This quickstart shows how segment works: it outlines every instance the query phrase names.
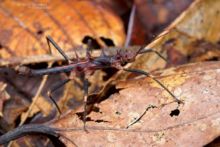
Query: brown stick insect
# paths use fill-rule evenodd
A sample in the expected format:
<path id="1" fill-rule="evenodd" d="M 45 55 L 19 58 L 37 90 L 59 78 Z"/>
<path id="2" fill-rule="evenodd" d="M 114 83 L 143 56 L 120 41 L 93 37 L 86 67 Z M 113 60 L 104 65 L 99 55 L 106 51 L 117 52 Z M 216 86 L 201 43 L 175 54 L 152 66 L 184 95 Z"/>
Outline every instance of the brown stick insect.
<path id="1" fill-rule="evenodd" d="M 152 52 L 156 54 L 161 58 L 166 61 L 166 59 L 158 52 L 152 49 L 145 49 L 144 47 L 140 47 L 137 51 L 131 51 L 119 50 L 113 55 L 106 55 L 103 49 L 101 55 L 98 57 L 92 57 L 88 48 L 87 49 L 86 54 L 86 58 L 81 60 L 75 51 L 76 56 L 76 60 L 75 62 L 71 60 L 53 39 L 49 36 L 46 37 L 49 48 L 50 50 L 51 48 L 51 43 L 63 57 L 68 64 L 63 66 L 57 67 L 52 67 L 52 68 L 36 70 L 25 67 L 21 67 L 19 70 L 19 73 L 25 75 L 32 76 L 36 76 L 50 74 L 70 72 L 72 74 L 71 75 L 80 77 L 83 81 L 84 99 L 84 109 L 83 118 L 84 126 L 84 130 L 86 130 L 86 121 L 87 109 L 88 87 L 89 89 L 88 83 L 88 79 L 87 77 L 91 75 L 97 70 L 99 70 L 107 68 L 114 68 L 119 70 L 123 70 L 129 72 L 140 74 L 150 77 L 151 79 L 157 83 L 166 91 L 173 97 L 178 104 L 182 103 L 182 101 L 177 98 L 172 92 L 157 79 L 150 75 L 149 73 L 142 70 L 136 69 L 124 68 L 123 66 L 127 64 L 128 63 L 134 62 L 137 55 L 140 54 Z M 55 91 L 67 83 L 72 79 L 69 78 L 59 83 L 52 88 L 48 93 L 49 98 L 51 99 L 59 113 L 61 114 L 61 111 L 59 107 L 53 98 L 52 95 Z M 131 37 L 132 29 L 134 18 L 135 6 L 133 6 L 132 11 L 130 17 L 128 29 L 127 34 L 129 34 L 127 37 L 126 41 L 125 46 L 128 46 Z"/>
<path id="2" fill-rule="evenodd" d="M 19 70 L 19 73 L 24 75 L 33 76 L 37 76 L 42 75 L 59 73 L 66 72 L 71 72 L 71 74 L 78 76 L 83 80 L 84 86 L 83 85 L 84 93 L 84 116 L 83 114 L 84 129 L 86 130 L 85 124 L 86 124 L 87 107 L 88 87 L 88 81 L 87 77 L 91 75 L 97 70 L 103 69 L 106 68 L 114 68 L 119 70 L 123 70 L 129 72 L 145 75 L 149 77 L 157 83 L 173 97 L 176 101 L 176 102 L 180 103 L 183 101 L 181 101 L 166 87 L 158 80 L 149 74 L 149 73 L 142 70 L 136 69 L 124 68 L 123 66 L 127 64 L 128 63 L 134 62 L 137 55 L 140 54 L 152 52 L 157 54 L 160 57 L 165 60 L 166 60 L 162 55 L 161 57 L 160 53 L 152 49 L 144 49 L 144 47 L 142 47 L 137 51 L 135 52 L 120 50 L 114 55 L 109 56 L 105 54 L 103 49 L 100 56 L 95 58 L 91 56 L 90 52 L 87 48 L 86 57 L 86 58 L 82 60 L 77 55 L 77 60 L 78 61 L 74 62 L 68 58 L 68 57 L 63 51 L 50 36 L 46 37 L 48 44 L 49 48 L 51 47 L 50 44 L 52 44 L 60 53 L 64 58 L 67 61 L 68 65 L 66 65 L 58 67 L 52 67 L 52 68 L 36 70 L 25 67 L 21 67 Z M 59 107 L 55 101 L 52 96 L 52 93 L 65 84 L 71 80 L 72 79 L 67 79 L 52 88 L 48 93 L 49 96 L 55 105 L 59 113 L 61 114 L 61 111 Z"/>

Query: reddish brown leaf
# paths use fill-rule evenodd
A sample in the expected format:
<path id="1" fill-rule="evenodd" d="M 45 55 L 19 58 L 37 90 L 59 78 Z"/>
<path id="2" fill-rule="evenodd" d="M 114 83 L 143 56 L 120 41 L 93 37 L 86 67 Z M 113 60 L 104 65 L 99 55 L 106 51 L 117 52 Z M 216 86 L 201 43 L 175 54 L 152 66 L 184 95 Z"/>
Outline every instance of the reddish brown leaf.
<path id="1" fill-rule="evenodd" d="M 177 110 L 177 103 L 157 84 L 149 78 L 144 78 L 133 80 L 119 84 L 118 88 L 123 89 L 98 105 L 97 104 L 98 111 L 90 113 L 88 117 L 92 120 L 87 122 L 87 128 L 90 133 L 86 133 L 83 129 L 83 123 L 73 111 L 54 123 L 53 126 L 60 128 L 65 128 L 66 131 L 60 131 L 61 134 L 64 135 L 74 141 L 78 146 L 87 146 L 88 144 L 91 146 L 103 145 L 134 146 L 160 146 L 158 145 L 167 146 L 202 146 L 210 142 L 220 134 L 220 111 L 219 100 L 220 102 L 219 91 L 220 86 L 216 81 L 220 80 L 219 70 L 220 62 L 210 62 L 206 63 L 197 63 L 169 69 L 162 71 L 157 78 L 172 91 L 180 99 L 184 101 L 184 105 L 180 105 Z M 125 128 L 140 116 L 143 115 L 141 119 L 127 129 Z M 64 141 L 67 146 L 73 146 L 72 144 L 63 138 Z M 151 106 L 155 106 L 155 108 L 151 108 Z M 81 109 L 76 112 L 82 111 Z"/>

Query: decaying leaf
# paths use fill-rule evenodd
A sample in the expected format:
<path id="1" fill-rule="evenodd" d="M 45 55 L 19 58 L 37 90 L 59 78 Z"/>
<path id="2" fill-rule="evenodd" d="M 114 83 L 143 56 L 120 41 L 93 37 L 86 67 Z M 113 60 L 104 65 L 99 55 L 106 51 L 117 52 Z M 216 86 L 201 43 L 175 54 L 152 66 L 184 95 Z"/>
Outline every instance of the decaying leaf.
<path id="1" fill-rule="evenodd" d="M 117 87 L 121 89 L 120 91 L 96 106 L 99 111 L 94 111 L 89 114 L 87 124 L 88 134 L 83 129 L 83 122 L 75 115 L 76 111 L 71 112 L 62 118 L 53 123 L 53 127 L 60 128 L 66 128 L 59 132 L 74 141 L 79 146 L 86 146 L 88 145 L 93 146 L 101 145 L 134 146 L 202 146 L 210 142 L 220 134 L 220 108 L 219 104 L 220 98 L 219 90 L 220 86 L 217 81 L 220 79 L 219 70 L 220 62 L 209 62 L 205 63 L 198 63 L 181 66 L 177 68 L 172 68 L 162 71 L 156 77 L 163 83 L 180 99 L 184 101 L 184 104 L 178 105 L 170 95 L 149 78 L 142 78 L 120 83 Z M 67 146 L 74 146 L 64 138 L 62 139 Z M 142 116 L 139 121 L 138 121 L 132 125 L 130 124 L 141 116 Z M 80 108 L 77 112 L 83 111 Z"/>
<path id="2" fill-rule="evenodd" d="M 64 88 L 64 92 L 61 98 L 58 102 L 58 104 L 60 107 L 62 111 L 63 112 L 64 112 L 70 109 L 74 109 L 81 105 L 83 96 L 82 89 L 77 85 L 75 81 L 71 81 L 66 84 Z"/>
<path id="3" fill-rule="evenodd" d="M 1 58 L 21 57 L 46 54 L 49 52 L 45 37 L 48 35 L 52 36 L 55 41 L 59 44 L 64 51 L 73 50 L 73 48 L 80 46 L 87 41 L 89 37 L 97 41 L 100 46 L 107 45 L 105 40 L 112 40 L 113 43 L 118 46 L 122 45 L 125 37 L 123 25 L 120 19 L 109 9 L 100 5 L 94 1 L 79 1 L 75 0 L 73 1 L 69 0 L 67 1 L 57 0 L 52 2 L 26 1 L 0 1 L 0 23 L 1 27 L 0 32 L 0 44 L 2 49 L 0 51 Z"/>
<path id="4" fill-rule="evenodd" d="M 153 48 L 161 52 L 164 56 L 168 56 L 168 60 L 170 58 L 167 53 L 169 49 L 174 50 L 180 54 L 183 58 L 183 62 L 179 63 L 186 63 L 186 59 L 192 55 L 195 51 L 200 48 L 191 46 L 195 46 L 195 42 L 201 41 L 213 44 L 219 48 L 217 45 L 220 37 L 220 12 L 219 14 L 220 9 L 219 4 L 220 6 L 220 1 L 216 0 L 195 0 L 189 8 L 182 13 L 177 19 L 173 21 L 171 25 L 163 32 L 159 36 L 156 40 L 149 44 L 146 48 Z M 163 68 L 166 64 L 162 59 L 152 53 L 153 54 L 145 54 L 140 56 L 137 61 L 132 64 L 132 68 L 138 68 L 143 70 L 150 71 L 160 68 Z M 167 43 L 169 45 L 167 48 Z"/>
<path id="5" fill-rule="evenodd" d="M 147 18 L 145 19 L 140 19 L 140 20 L 144 25 L 143 24 L 144 28 L 143 29 L 148 33 L 152 33 L 152 30 L 156 30 L 156 28 L 163 28 L 165 25 L 170 23 L 178 15 L 185 9 L 189 6 L 188 5 L 193 1 L 191 0 L 178 1 L 172 0 L 167 1 L 165 0 L 148 1 L 142 0 L 134 0 L 134 2 L 137 7 L 137 14 L 139 18 Z M 154 34 L 148 34 L 150 35 L 147 37 L 153 38 L 149 36 Z"/>
<path id="6" fill-rule="evenodd" d="M 220 54 L 220 50 L 219 52 L 220 47 L 219 43 L 215 43 L 209 42 L 202 40 L 197 40 L 199 41 L 192 42 L 191 48 L 195 48 L 190 50 L 192 50 L 192 53 L 190 57 L 190 61 L 193 62 L 205 61 L 214 60 L 219 60 Z"/>
<path id="7" fill-rule="evenodd" d="M 44 116 L 47 116 L 51 113 L 52 109 L 52 104 L 45 100 L 45 98 L 41 96 L 40 95 L 36 102 L 34 106 L 31 110 L 29 116 L 30 117 L 31 117 L 38 112 L 41 111 Z"/>

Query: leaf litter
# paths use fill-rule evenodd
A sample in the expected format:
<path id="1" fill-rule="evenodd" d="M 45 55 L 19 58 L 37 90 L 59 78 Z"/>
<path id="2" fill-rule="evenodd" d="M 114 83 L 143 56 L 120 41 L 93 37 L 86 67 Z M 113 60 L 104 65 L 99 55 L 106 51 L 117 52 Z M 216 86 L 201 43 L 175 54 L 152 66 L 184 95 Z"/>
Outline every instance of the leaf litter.
<path id="1" fill-rule="evenodd" d="M 204 145 L 210 142 L 214 139 L 219 136 L 219 120 L 218 92 L 216 89 L 219 87 L 217 82 L 219 62 L 211 63 L 197 63 L 169 69 L 164 71 L 156 71 L 152 73 L 179 97 L 184 100 L 185 104 L 178 107 L 171 97 L 151 80 L 148 78 L 131 80 L 117 84 L 116 89 L 119 89 L 106 100 L 103 101 L 99 104 L 95 104 L 92 111 L 88 117 L 88 126 L 90 133 L 86 134 L 82 129 L 82 122 L 75 113 L 82 112 L 82 108 L 73 111 L 68 113 L 61 118 L 49 125 L 55 127 L 66 129 L 58 131 L 65 138 L 61 138 L 67 146 L 73 146 L 73 144 L 67 141 L 65 137 L 72 139 L 76 145 L 82 146 L 94 143 L 102 145 L 113 143 L 117 145 L 152 145 L 174 146 L 186 144 L 186 146 L 191 146 Z M 210 44 L 217 44 L 219 37 L 215 30 L 218 30 L 219 19 L 213 19 L 218 17 L 218 1 L 212 1 L 208 0 L 204 1 L 197 0 L 184 12 L 171 24 L 169 28 L 165 30 L 165 35 L 153 41 L 148 47 L 153 47 L 159 51 L 162 51 L 164 55 L 171 59 L 170 65 L 173 63 L 172 55 L 176 52 L 178 57 L 183 58 L 177 64 L 187 63 L 188 57 L 192 58 L 192 62 L 196 61 L 213 60 L 213 55 L 207 57 L 205 50 L 204 55 L 201 59 L 196 51 L 201 50 L 191 45 L 202 39 Z M 153 71 L 159 68 L 163 68 L 168 65 L 160 59 L 152 54 L 139 56 L 138 61 L 126 66 L 134 67 L 148 71 Z M 133 76 L 120 72 L 110 80 L 122 80 Z M 163 48 L 170 40 L 174 42 L 165 49 Z M 212 27 L 208 27 L 210 24 L 206 22 L 212 22 Z M 116 82 L 109 83 L 114 86 Z M 210 7 L 214 8 L 210 11 L 208 11 Z M 195 89 L 195 85 L 201 87 Z M 167 50 L 171 50 L 169 55 Z M 218 58 L 216 54 L 214 59 Z M 206 12 L 204 16 L 202 12 Z M 108 88 L 108 84 L 104 88 Z"/>

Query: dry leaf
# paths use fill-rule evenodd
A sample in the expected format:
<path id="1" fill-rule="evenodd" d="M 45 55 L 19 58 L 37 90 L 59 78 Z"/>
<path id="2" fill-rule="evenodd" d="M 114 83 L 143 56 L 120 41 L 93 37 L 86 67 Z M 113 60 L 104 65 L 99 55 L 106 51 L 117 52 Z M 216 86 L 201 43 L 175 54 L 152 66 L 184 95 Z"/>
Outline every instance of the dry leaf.
<path id="1" fill-rule="evenodd" d="M 7 93 L 5 89 L 7 85 L 8 84 L 6 84 L 2 82 L 0 82 L 0 117 L 3 117 L 3 112 L 2 114 L 3 108 L 3 106 L 4 102 L 10 98 L 9 94 Z"/>
<path id="2" fill-rule="evenodd" d="M 220 62 L 209 62 L 205 63 L 196 63 L 169 69 L 161 72 L 157 78 L 162 82 L 180 99 L 184 101 L 184 105 L 180 105 L 177 110 L 177 104 L 170 95 L 149 78 L 144 78 L 133 80 L 127 82 L 119 83 L 118 88 L 123 89 L 98 105 L 97 104 L 98 111 L 89 113 L 90 121 L 87 121 L 87 128 L 90 133 L 86 133 L 83 129 L 83 124 L 77 115 L 73 115 L 74 111 L 53 123 L 53 127 L 63 128 L 67 131 L 60 131 L 61 134 L 64 135 L 73 141 L 79 146 L 87 146 L 88 144 L 91 146 L 103 145 L 108 146 L 112 145 L 123 146 L 147 146 L 204 146 L 220 135 L 220 111 L 219 100 L 220 102 L 219 91 L 220 86 L 216 81 L 220 79 L 219 72 Z M 133 121 L 141 116 L 144 115 L 141 119 L 126 129 Z M 68 146 L 72 146 L 74 145 L 63 138 L 64 143 Z M 82 111 L 81 109 L 76 112 Z"/>
<path id="3" fill-rule="evenodd" d="M 75 0 L 73 1 L 69 0 L 67 1 L 57 0 L 49 3 L 36 1 L 26 1 L 0 1 L 0 23 L 1 27 L 0 32 L 0 43 L 1 47 L 0 54 L 2 58 L 21 57 L 36 55 L 40 55 L 49 53 L 48 46 L 46 42 L 45 36 L 50 35 L 61 47 L 64 51 L 73 50 L 74 47 L 81 46 L 86 38 L 90 37 L 99 41 L 97 42 L 105 45 L 106 38 L 113 41 L 115 45 L 119 46 L 123 44 L 125 36 L 122 21 L 109 9 L 103 7 L 97 3 L 92 1 L 79 1 Z"/>
<path id="4" fill-rule="evenodd" d="M 39 97 L 36 102 L 34 106 L 30 111 L 29 113 L 29 117 L 33 117 L 33 114 L 34 116 L 37 112 L 41 111 L 43 115 L 43 116 L 47 116 L 51 113 L 52 109 L 52 104 L 50 103 L 46 100 L 45 99 L 44 97 L 40 96 Z M 22 116 L 24 115 L 21 115 L 21 120 L 22 122 L 23 118 Z"/>
<path id="5" fill-rule="evenodd" d="M 219 91 L 218 93 L 219 85 L 219 62 L 211 62 L 207 63 L 199 63 L 173 68 L 163 71 L 154 72 L 154 75 L 160 80 L 179 98 L 186 103 L 177 109 L 177 103 L 173 103 L 173 98 L 157 84 L 149 78 L 135 79 L 117 84 L 117 90 L 111 92 L 110 98 L 96 105 L 93 112 L 88 115 L 87 125 L 90 132 L 88 134 L 83 131 L 83 123 L 75 113 L 84 111 L 82 108 L 76 111 L 72 111 L 60 119 L 54 122 L 52 126 L 66 130 L 58 132 L 72 140 L 79 146 L 96 145 L 110 145 L 115 144 L 119 146 L 126 145 L 161 146 L 203 146 L 219 136 Z M 220 33 L 219 8 L 220 4 L 218 0 L 197 0 L 179 17 L 153 42 L 147 47 L 156 49 L 166 55 L 171 64 L 168 65 L 157 56 L 152 54 L 144 54 L 137 59 L 137 62 L 132 63 L 132 67 L 150 71 L 167 66 L 181 64 L 188 62 L 188 56 L 191 62 L 205 60 L 215 57 L 220 57 L 215 53 L 218 53 Z M 76 9 L 80 9 L 85 16 L 91 26 L 97 29 L 100 24 L 93 21 L 94 14 L 98 14 L 97 11 L 102 11 L 103 8 L 90 1 L 74 1 L 74 3 L 81 3 L 78 5 L 69 5 Z M 61 27 L 56 26 L 57 33 L 48 31 L 44 27 L 42 36 L 50 33 L 64 49 L 69 49 L 73 47 L 67 36 L 59 37 L 65 27 L 73 24 L 65 24 L 61 21 Z M 8 12 L 17 12 L 9 1 L 0 3 L 0 17 L 8 15 Z M 55 4 L 65 5 L 58 0 L 47 11 L 60 20 L 64 14 L 58 9 L 54 13 Z M 18 12 L 22 11 L 23 7 L 27 8 L 31 5 L 30 11 L 43 11 L 42 14 L 47 14 L 44 8 L 41 10 L 31 3 L 14 2 L 22 6 Z M 34 38 L 32 35 L 32 40 L 28 41 L 30 48 L 36 48 L 40 46 L 46 45 L 44 37 L 40 37 L 39 41 L 34 43 Z M 18 19 L 11 18 L 11 22 L 20 20 L 31 29 L 28 24 L 30 21 L 23 19 L 28 17 L 15 15 Z M 60 103 L 65 104 L 67 100 L 72 98 L 66 88 L 63 97 Z M 120 73 L 110 80 L 126 79 L 128 77 Z M 7 46 L 3 46 L 5 58 L 12 54 Z M 11 34 L 6 30 L 3 41 L 7 43 L 10 38 Z M 163 10 L 159 14 L 159 22 L 165 22 L 161 16 L 168 13 Z M 15 110 L 12 118 L 10 122 L 20 114 L 19 110 Z M 20 32 L 25 31 L 28 35 L 28 31 L 20 27 L 13 32 Z M 92 7 L 98 8 L 92 15 L 88 14 Z M 64 138 L 61 138 L 67 146 L 74 146 Z M 38 34 L 42 34 L 41 30 L 35 29 L 31 30 Z M 213 49 L 207 49 L 200 44 L 204 43 Z M 77 40 L 81 42 L 83 38 L 80 33 Z M 131 123 L 143 115 L 140 120 L 133 124 Z M 125 38 L 120 36 L 121 28 L 119 33 L 115 33 L 117 37 Z M 103 35 L 110 30 L 98 32 Z M 115 20 L 113 26 L 118 23 L 121 27 L 121 23 Z M 97 34 L 93 33 L 92 37 L 97 39 Z M 107 98 L 106 93 L 101 93 L 104 97 Z M 10 46 L 17 43 L 11 43 L 9 42 Z M 114 81 L 109 83 L 114 86 Z M 65 3 L 71 4 L 71 0 Z M 208 56 L 206 52 L 212 52 Z M 80 21 L 83 27 L 85 24 Z M 5 6 L 10 8 L 5 10 Z M 31 16 L 29 20 L 34 20 Z M 73 128 L 72 131 L 67 128 Z M 103 16 L 97 15 L 98 18 Z M 77 28 L 73 27 L 72 31 Z M 69 9 L 65 11 L 73 11 Z M 42 54 L 41 50 L 38 54 Z M 198 43 L 195 48 L 195 43 Z M 16 61 L 16 58 L 11 59 Z M 127 125 L 130 128 L 126 129 Z M 126 66 L 131 67 L 131 65 Z"/>
<path id="6" fill-rule="evenodd" d="M 61 110 L 63 111 L 61 112 L 64 112 L 70 109 L 75 109 L 79 106 L 81 105 L 83 97 L 83 93 L 81 88 L 76 84 L 76 81 L 71 81 L 66 84 L 65 83 L 63 94 L 59 101 L 58 100 L 58 105 L 59 105 Z"/>
<path id="7" fill-rule="evenodd" d="M 199 49 L 191 47 L 196 43 L 194 42 L 202 39 L 206 42 L 211 42 L 209 43 L 217 44 L 219 40 L 220 36 L 220 12 L 219 14 L 220 9 L 219 4 L 220 6 L 220 1 L 216 0 L 195 0 L 189 8 L 182 13 L 165 31 L 160 34 L 158 38 L 147 46 L 146 48 L 153 48 L 158 51 L 160 51 L 166 57 L 167 52 L 170 48 L 177 51 L 180 54 L 186 58 L 192 54 L 193 54 L 194 50 Z M 151 70 L 151 71 L 159 68 L 163 68 L 166 64 L 163 60 L 156 55 L 152 53 L 153 54 L 146 54 L 142 55 L 132 64 L 132 68 L 138 68 L 146 71 Z M 169 48 L 168 48 L 166 44 L 170 44 L 171 41 L 173 45 L 169 45 Z M 179 63 L 185 63 L 184 61 Z"/>
<path id="8" fill-rule="evenodd" d="M 134 2 L 137 7 L 137 17 L 139 18 L 142 25 L 142 33 L 144 32 L 147 37 L 145 37 L 145 43 L 146 43 L 152 40 L 155 36 L 157 34 L 160 32 L 178 16 L 184 10 L 191 4 L 192 0 L 184 0 L 184 1 L 168 0 L 170 1 L 162 0 L 147 1 L 143 0 L 134 0 Z M 140 35 L 138 34 L 137 34 L 138 36 Z"/>
<path id="9" fill-rule="evenodd" d="M 66 146 L 87 146 L 108 145 L 126 146 L 130 145 L 135 146 L 193 146 L 204 146 L 219 136 L 220 132 L 219 128 L 220 124 L 219 90 L 220 86 L 217 82 L 220 78 L 219 73 L 220 62 L 207 62 L 205 63 L 197 63 L 185 65 L 176 68 L 172 68 L 158 72 L 156 78 L 162 82 L 180 99 L 184 101 L 184 104 L 178 105 L 166 91 L 160 87 L 150 78 L 143 78 L 120 82 L 117 87 L 121 89 L 119 92 L 114 94 L 108 99 L 97 105 L 97 110 L 90 113 L 88 117 L 87 126 L 89 133 L 83 130 L 83 123 L 75 113 L 83 110 L 80 109 L 69 113 L 54 122 L 48 126 L 48 124 L 42 125 L 27 125 L 22 129 L 26 128 L 25 133 L 32 133 L 27 130 L 28 127 L 33 133 L 37 126 L 50 130 L 56 137 L 58 133 Z M 17 137 L 19 137 L 19 133 L 17 132 Z M 9 136 L 13 134 L 11 131 Z M 1 135 L 1 142 L 3 139 Z"/>

